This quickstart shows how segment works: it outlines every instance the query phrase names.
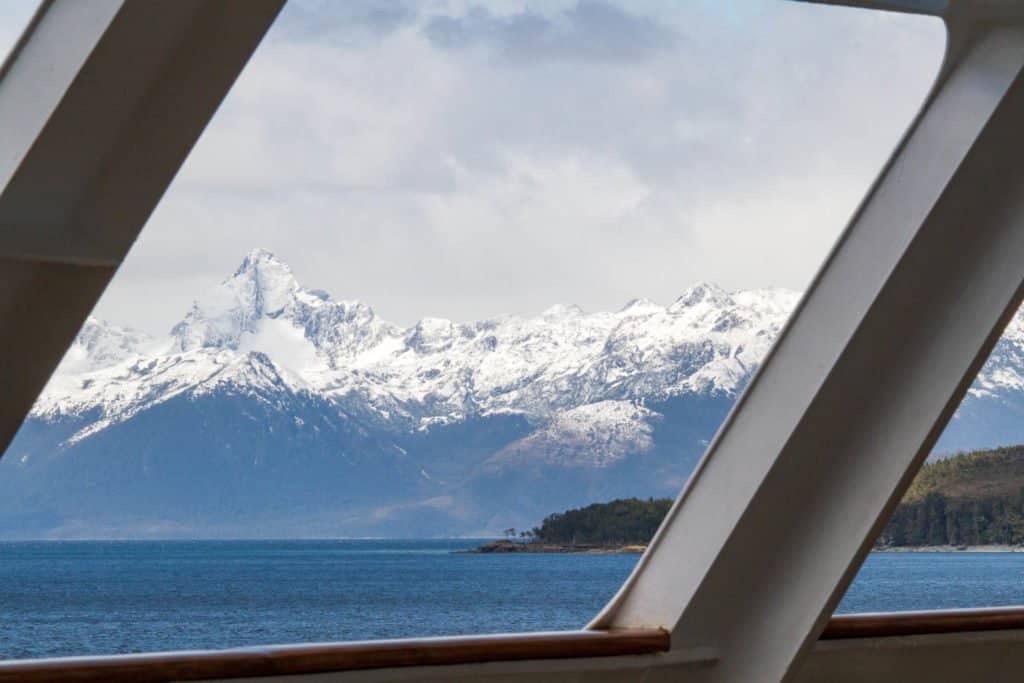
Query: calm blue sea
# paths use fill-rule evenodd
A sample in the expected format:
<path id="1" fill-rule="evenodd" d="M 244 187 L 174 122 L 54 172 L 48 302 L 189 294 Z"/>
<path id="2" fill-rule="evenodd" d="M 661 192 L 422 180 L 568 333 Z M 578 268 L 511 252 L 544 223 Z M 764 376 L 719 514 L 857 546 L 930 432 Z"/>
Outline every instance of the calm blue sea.
<path id="1" fill-rule="evenodd" d="M 162 650 L 220 648 L 258 644 L 577 628 L 600 609 L 630 572 L 638 556 L 526 555 L 455 555 L 450 552 L 478 544 L 468 540 L 388 541 L 0 542 L 0 658 L 17 658 Z M 844 602 L 840 611 L 868 611 L 1024 604 L 1024 554 L 951 553 L 947 554 L 872 554 Z"/>

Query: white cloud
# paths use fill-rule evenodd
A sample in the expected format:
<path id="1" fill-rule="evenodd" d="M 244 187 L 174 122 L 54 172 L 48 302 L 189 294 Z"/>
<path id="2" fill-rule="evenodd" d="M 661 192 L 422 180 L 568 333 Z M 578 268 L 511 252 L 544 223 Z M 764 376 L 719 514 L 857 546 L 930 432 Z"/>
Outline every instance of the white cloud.
<path id="1" fill-rule="evenodd" d="M 931 20 L 793 3 L 641 2 L 506 3 L 480 10 L 473 2 L 300 3 L 288 6 L 201 140 L 98 308 L 104 317 L 158 331 L 171 326 L 198 292 L 231 272 L 247 249 L 260 245 L 278 252 L 304 281 L 340 297 L 361 299 L 403 324 L 426 314 L 468 319 L 503 313 L 539 311 L 556 302 L 575 302 L 590 309 L 613 308 L 638 295 L 668 302 L 694 280 L 715 280 L 728 287 L 804 286 L 922 101 L 941 59 L 943 30 Z M 442 15 L 464 32 L 457 46 L 430 33 Z"/>

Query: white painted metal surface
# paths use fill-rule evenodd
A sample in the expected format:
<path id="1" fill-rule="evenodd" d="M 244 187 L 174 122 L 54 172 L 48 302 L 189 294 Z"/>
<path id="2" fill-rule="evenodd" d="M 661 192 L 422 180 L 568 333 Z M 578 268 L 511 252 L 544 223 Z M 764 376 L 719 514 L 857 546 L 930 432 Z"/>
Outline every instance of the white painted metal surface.
<path id="1" fill-rule="evenodd" d="M 793 672 L 855 574 L 887 516 L 934 443 L 1021 297 L 1024 265 L 1024 179 L 1017 160 L 1024 147 L 1018 124 L 1024 114 L 1024 88 L 1015 82 L 1024 67 L 1024 30 L 1013 25 L 954 25 L 954 46 L 932 98 L 840 241 L 774 349 L 719 434 L 629 583 L 592 626 L 620 628 L 660 625 L 673 629 L 673 647 L 711 646 L 721 659 L 705 680 L 776 681 Z"/>
<path id="2" fill-rule="evenodd" d="M 30 407 L 208 121 L 280 9 L 283 0 L 176 0 L 172 2 L 117 0 L 54 0 L 43 3 L 26 34 L 0 71 L 0 384 L 5 389 L 0 420 L 0 453 L 6 447 Z"/>
<path id="3" fill-rule="evenodd" d="M 315 676 L 303 680 L 396 680 L 775 681 L 799 675 L 813 642 L 869 549 L 872 540 L 930 448 L 1021 296 L 1024 271 L 1024 173 L 1018 160 L 1024 147 L 1024 87 L 1017 81 L 1024 68 L 1024 27 L 1018 27 L 1019 4 L 995 0 L 970 4 L 925 0 L 851 1 L 844 4 L 933 13 L 947 18 L 952 32 L 950 53 L 935 92 L 824 267 L 787 329 L 728 420 L 631 579 L 592 625 L 603 629 L 660 626 L 672 629 L 675 651 L 666 655 L 592 661 L 472 665 L 447 671 L 424 669 Z M 59 0 L 45 5 L 30 34 L 0 73 L 0 362 L 0 382 L 6 393 L 0 420 L 0 448 L 5 446 L 197 137 L 279 9 L 279 0 L 183 0 L 156 4 L 142 0 Z"/>

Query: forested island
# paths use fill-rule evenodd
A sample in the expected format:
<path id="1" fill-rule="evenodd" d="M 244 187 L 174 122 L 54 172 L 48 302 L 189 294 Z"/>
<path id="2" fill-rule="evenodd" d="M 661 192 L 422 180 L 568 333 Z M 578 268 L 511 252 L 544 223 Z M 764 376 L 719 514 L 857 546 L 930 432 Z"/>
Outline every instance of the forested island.
<path id="1" fill-rule="evenodd" d="M 572 552 L 583 553 L 642 553 L 673 502 L 669 499 L 649 499 L 630 498 L 615 500 L 552 514 L 545 518 L 540 525 L 529 531 L 505 530 L 506 539 L 490 543 L 468 552 L 475 553 L 500 553 L 521 552 L 544 553 Z"/>
<path id="2" fill-rule="evenodd" d="M 978 546 L 1024 546 L 1024 445 L 961 454 L 925 465 L 918 474 L 875 545 L 876 549 L 959 548 Z M 529 531 L 506 530 L 506 539 L 487 544 L 470 552 L 640 552 L 646 547 L 672 503 L 670 499 L 631 499 L 620 499 L 549 515 L 540 525 Z"/>

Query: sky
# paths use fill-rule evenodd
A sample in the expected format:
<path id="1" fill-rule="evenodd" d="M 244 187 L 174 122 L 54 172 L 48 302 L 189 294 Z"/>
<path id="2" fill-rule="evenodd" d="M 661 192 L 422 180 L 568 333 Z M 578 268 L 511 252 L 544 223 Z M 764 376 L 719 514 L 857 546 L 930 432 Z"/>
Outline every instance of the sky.
<path id="1" fill-rule="evenodd" d="M 465 321 L 505 314 L 535 314 L 556 303 L 577 304 L 588 310 L 616 310 L 637 296 L 668 304 L 695 281 L 713 281 L 729 289 L 806 286 L 923 101 L 940 65 L 945 42 L 943 26 L 934 19 L 772 0 L 706 0 L 426 1 L 292 0 L 271 29 L 167 192 L 97 308 L 96 315 L 118 324 L 164 334 L 188 309 L 192 300 L 230 274 L 252 247 L 268 248 L 289 264 L 302 284 L 371 305 L 382 317 L 404 325 L 428 315 Z M 0 0 L 0 52 L 13 41 L 33 5 L 23 0 Z"/>

